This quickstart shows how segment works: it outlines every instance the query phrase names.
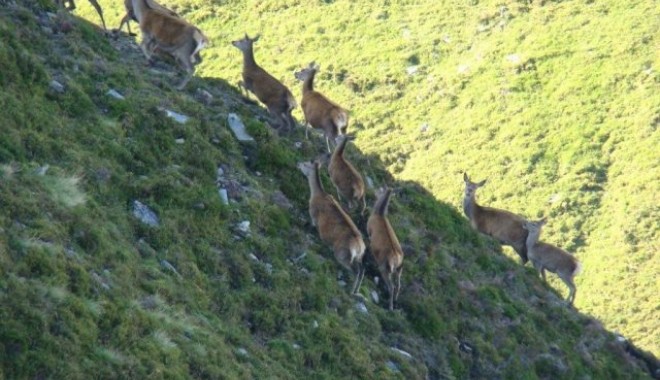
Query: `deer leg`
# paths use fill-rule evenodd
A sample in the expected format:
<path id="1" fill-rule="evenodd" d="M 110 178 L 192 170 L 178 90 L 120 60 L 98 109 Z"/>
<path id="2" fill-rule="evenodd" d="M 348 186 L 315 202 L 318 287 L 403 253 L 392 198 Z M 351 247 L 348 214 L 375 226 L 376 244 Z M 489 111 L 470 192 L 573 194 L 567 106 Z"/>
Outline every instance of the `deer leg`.
<path id="1" fill-rule="evenodd" d="M 90 0 L 90 2 L 94 8 L 95 8 L 101 19 L 104 30 L 105 31 L 107 32 L 107 28 L 105 22 L 102 9 L 97 0 Z M 74 2 L 72 1 L 71 1 L 72 3 Z"/>

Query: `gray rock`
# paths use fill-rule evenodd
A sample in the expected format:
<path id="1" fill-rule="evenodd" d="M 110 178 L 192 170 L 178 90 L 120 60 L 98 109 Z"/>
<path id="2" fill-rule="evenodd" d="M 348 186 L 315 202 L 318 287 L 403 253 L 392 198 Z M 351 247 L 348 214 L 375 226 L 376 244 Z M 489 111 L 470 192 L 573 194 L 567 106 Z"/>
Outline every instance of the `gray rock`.
<path id="1" fill-rule="evenodd" d="M 49 85 L 49 88 L 55 92 L 58 93 L 64 93 L 65 89 L 64 85 L 59 82 L 55 80 L 52 80 Z"/>
<path id="2" fill-rule="evenodd" d="M 185 139 L 183 138 L 177 138 L 176 140 L 175 138 L 175 143 L 179 144 L 183 144 L 185 143 Z"/>
<path id="3" fill-rule="evenodd" d="M 364 314 L 368 314 L 368 310 L 366 306 L 363 302 L 358 302 L 355 307 L 360 312 Z"/>
<path id="4" fill-rule="evenodd" d="M 154 227 L 158 227 L 160 223 L 158 217 L 149 207 L 137 200 L 133 200 L 133 215 L 143 223 L 150 226 Z"/>
<path id="5" fill-rule="evenodd" d="M 293 208 L 292 204 L 288 199 L 280 190 L 274 192 L 271 198 L 273 203 L 280 207 L 284 209 L 289 210 Z"/>
<path id="6" fill-rule="evenodd" d="M 106 94 L 107 95 L 118 100 L 123 100 L 126 98 L 114 89 L 111 89 L 107 91 Z"/>
<path id="7" fill-rule="evenodd" d="M 250 232 L 250 222 L 248 221 L 241 221 L 237 226 L 238 231 L 239 231 L 244 234 L 249 234 Z"/>
<path id="8" fill-rule="evenodd" d="M 368 176 L 365 176 L 366 182 L 368 187 L 373 190 L 374 189 L 375 189 L 374 183 L 372 179 Z"/>
<path id="9" fill-rule="evenodd" d="M 229 113 L 228 118 L 228 123 L 230 128 L 234 134 L 237 139 L 242 142 L 251 142 L 255 141 L 254 138 L 247 133 L 245 126 L 239 117 L 234 113 Z"/>
<path id="10" fill-rule="evenodd" d="M 162 267 L 177 275 L 178 277 L 182 277 L 181 276 L 174 266 L 166 260 L 162 259 L 160 263 Z"/>
<path id="11" fill-rule="evenodd" d="M 39 176 L 44 176 L 47 172 L 49 170 L 49 166 L 48 164 L 44 164 L 46 165 L 40 167 L 35 170 L 35 174 Z"/>
<path id="12" fill-rule="evenodd" d="M 242 356 L 248 356 L 248 351 L 244 348 L 238 348 L 237 351 L 238 354 Z"/>
<path id="13" fill-rule="evenodd" d="M 396 372 L 400 372 L 399 368 L 395 363 L 391 361 L 387 361 L 386 364 L 386 365 L 391 371 Z"/>
<path id="14" fill-rule="evenodd" d="M 163 112 L 169 117 L 181 124 L 185 124 L 189 119 L 189 117 L 185 115 L 176 112 L 162 107 L 157 108 Z"/>
<path id="15" fill-rule="evenodd" d="M 371 294 L 371 297 L 374 303 L 377 304 L 379 303 L 379 296 L 377 292 L 378 291 L 372 290 L 370 294 Z"/>
<path id="16" fill-rule="evenodd" d="M 203 104 L 207 105 L 207 106 L 211 104 L 214 98 L 212 94 L 207 91 L 203 89 L 197 89 L 196 93 L 197 97 Z"/>
<path id="17" fill-rule="evenodd" d="M 229 203 L 229 201 L 227 189 L 223 188 L 219 188 L 218 191 L 220 198 L 223 204 L 228 205 Z"/>
<path id="18" fill-rule="evenodd" d="M 398 353 L 399 354 L 407 358 L 407 359 L 411 359 L 414 357 L 409 353 L 407 352 L 402 350 L 395 347 L 391 347 L 391 350 Z"/>

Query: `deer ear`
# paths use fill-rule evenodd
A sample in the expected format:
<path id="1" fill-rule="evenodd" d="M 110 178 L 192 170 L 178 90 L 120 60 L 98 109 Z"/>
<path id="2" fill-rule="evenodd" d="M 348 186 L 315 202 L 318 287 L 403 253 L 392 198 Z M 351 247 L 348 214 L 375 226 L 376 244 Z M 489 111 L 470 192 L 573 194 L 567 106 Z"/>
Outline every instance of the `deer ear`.
<path id="1" fill-rule="evenodd" d="M 484 184 L 488 181 L 486 179 L 476 184 L 479 188 L 480 187 L 484 185 L 486 185 Z"/>
<path id="2" fill-rule="evenodd" d="M 261 35 L 259 34 L 257 34 L 252 40 L 252 42 L 256 42 L 260 39 Z"/>
<path id="3" fill-rule="evenodd" d="M 542 226 L 546 224 L 547 222 L 547 217 L 543 217 L 539 222 L 540 225 Z"/>
<path id="4" fill-rule="evenodd" d="M 468 182 L 469 180 L 468 174 L 465 171 L 463 174 L 463 178 L 465 182 Z"/>

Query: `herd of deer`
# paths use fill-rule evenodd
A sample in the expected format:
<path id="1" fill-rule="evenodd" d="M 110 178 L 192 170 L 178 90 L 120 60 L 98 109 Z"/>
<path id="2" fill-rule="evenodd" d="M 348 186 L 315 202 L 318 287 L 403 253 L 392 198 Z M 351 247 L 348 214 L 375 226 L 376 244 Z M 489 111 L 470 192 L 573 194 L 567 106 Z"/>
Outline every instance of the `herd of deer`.
<path id="1" fill-rule="evenodd" d="M 365 272 L 362 262 L 366 247 L 362 234 L 346 211 L 335 198 L 324 190 L 320 178 L 320 164 L 327 162 L 329 177 L 336 189 L 339 200 L 345 199 L 349 212 L 362 202 L 361 215 L 366 211 L 365 185 L 361 175 L 343 155 L 349 138 L 346 134 L 349 119 L 347 111 L 314 89 L 313 81 L 319 67 L 313 63 L 295 74 L 295 78 L 303 82 L 301 104 L 306 126 L 324 131 L 328 152 L 332 141 L 335 146 L 328 161 L 324 155 L 312 161 L 298 163 L 298 168 L 307 178 L 310 190 L 309 209 L 311 220 L 323 241 L 332 247 L 336 260 L 354 276 L 351 294 L 357 295 Z M 545 281 L 545 270 L 556 273 L 569 289 L 567 303 L 571 306 L 575 298 L 576 288 L 573 280 L 582 266 L 571 254 L 553 245 L 539 241 L 540 231 L 546 220 L 530 221 L 509 211 L 483 206 L 476 203 L 475 192 L 487 181 L 473 182 L 464 174 L 465 190 L 462 208 L 474 229 L 512 247 L 520 257 L 524 266 L 529 259 Z M 138 21 L 142 34 L 141 49 L 148 60 L 155 51 L 170 53 L 188 74 L 177 88 L 182 89 L 192 77 L 195 64 L 201 62 L 200 51 L 210 42 L 200 30 L 182 19 L 174 12 L 151 0 L 124 0 L 126 14 L 122 20 L 119 29 L 130 20 Z M 396 234 L 387 217 L 392 189 L 382 188 L 376 192 L 376 201 L 366 225 L 371 251 L 389 293 L 389 309 L 393 310 L 401 285 L 402 264 L 404 255 Z M 238 84 L 241 88 L 254 94 L 267 108 L 273 119 L 273 127 L 290 131 L 296 124 L 291 111 L 298 105 L 290 90 L 256 63 L 252 47 L 259 37 L 251 38 L 246 34 L 243 39 L 231 42 L 243 55 L 243 80 Z M 90 0 L 98 12 L 105 27 L 101 8 L 95 0 Z M 73 0 L 68 0 L 69 9 L 76 7 Z M 63 3 L 67 0 L 56 0 Z"/>

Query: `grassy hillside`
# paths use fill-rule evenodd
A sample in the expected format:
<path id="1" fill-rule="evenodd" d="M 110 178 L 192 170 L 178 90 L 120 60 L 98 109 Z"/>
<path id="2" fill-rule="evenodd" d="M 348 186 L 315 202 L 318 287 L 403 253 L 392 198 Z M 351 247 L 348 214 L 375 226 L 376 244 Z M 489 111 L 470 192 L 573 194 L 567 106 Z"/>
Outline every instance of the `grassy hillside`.
<path id="1" fill-rule="evenodd" d="M 215 44 L 186 91 L 174 91 L 171 66 L 148 67 L 131 39 L 108 40 L 97 30 L 98 18 L 79 0 L 80 13 L 90 22 L 44 12 L 53 6 L 20 1 L 0 11 L 0 126 L 0 378 L 199 378 L 557 378 L 649 378 L 645 365 L 627 354 L 626 347 L 593 318 L 563 307 L 559 294 L 541 282 L 531 268 L 523 268 L 491 240 L 474 233 L 456 207 L 460 202 L 462 168 L 479 178 L 493 172 L 480 162 L 498 162 L 474 143 L 474 160 L 452 157 L 468 151 L 465 142 L 486 132 L 453 112 L 467 109 L 463 92 L 472 82 L 454 69 L 442 79 L 457 92 L 448 104 L 448 88 L 426 92 L 445 105 L 422 112 L 424 96 L 409 98 L 418 86 L 434 86 L 425 46 L 410 44 L 410 38 L 426 39 L 412 32 L 430 12 L 421 6 L 405 12 L 394 3 L 380 9 L 341 2 L 310 5 L 270 1 L 246 4 L 178 3 L 177 10 L 202 24 Z M 264 33 L 256 59 L 271 57 L 274 70 L 293 86 L 292 70 L 315 58 L 326 69 L 317 85 L 351 108 L 358 139 L 348 155 L 378 185 L 386 183 L 400 190 L 391 207 L 391 219 L 406 250 L 404 281 L 398 311 L 391 313 L 371 299 L 373 291 L 385 298 L 371 268 L 361 290 L 365 302 L 349 297 L 330 250 L 319 241 L 306 213 L 308 186 L 294 164 L 325 150 L 321 138 L 305 141 L 302 129 L 280 138 L 264 125 L 264 109 L 242 100 L 233 85 L 238 79 L 239 53 L 227 43 L 244 31 Z M 549 209 L 553 220 L 582 221 L 583 233 L 552 223 L 547 240 L 570 242 L 587 266 L 594 233 L 632 216 L 628 211 L 606 223 L 599 217 L 606 202 L 624 202 L 604 190 L 567 194 L 577 183 L 558 177 L 548 183 L 562 187 L 561 204 Z M 511 153 L 509 170 L 500 170 L 480 196 L 481 202 L 503 204 L 543 194 L 546 177 L 533 170 L 519 176 L 529 189 L 500 193 L 524 158 Z M 620 137 L 602 146 L 611 148 L 609 169 L 643 160 L 655 165 L 653 153 Z M 226 128 L 227 113 L 238 113 L 258 142 L 240 145 Z M 145 204 L 158 215 L 159 225 L 148 226 L 133 216 L 135 200 Z M 595 153 L 587 151 L 562 164 L 567 177 L 591 178 L 592 172 L 570 174 Z M 578 283 L 578 308 L 584 312 L 596 292 L 587 290 L 591 268 Z M 635 254 L 654 241 L 658 229 L 651 226 L 634 244 Z M 231 204 L 222 204 L 216 186 L 217 179 L 230 190 Z M 115 5 L 102 1 L 110 25 L 121 16 Z M 167 117 L 163 108 L 191 116 L 183 125 Z M 551 174 L 552 161 L 539 155 L 533 166 Z M 338 54 L 328 42 L 365 46 Z M 635 191 L 650 205 L 653 181 Z M 374 42 L 380 31 L 388 41 L 409 41 L 392 47 Z M 563 161 L 564 149 L 546 142 L 547 151 Z M 617 150 L 625 143 L 635 147 L 637 155 L 628 158 Z M 425 173 L 432 165 L 414 164 L 439 154 L 434 173 Z M 636 329 L 655 333 L 649 317 L 644 324 L 628 323 Z M 74 23 L 70 33 L 55 33 L 66 19 Z M 446 27 L 462 30 L 466 21 L 454 18 Z M 265 29 L 268 19 L 281 18 L 278 29 Z M 490 144 L 503 138 L 499 131 L 483 141 Z M 651 211 L 636 217 L 658 223 Z M 635 304 L 648 313 L 652 299 Z M 418 64 L 418 73 L 409 77 L 405 68 Z M 504 141 L 522 144 L 525 139 L 511 135 Z M 124 100 L 107 95 L 111 89 L 123 94 Z M 448 144 L 461 133 L 461 147 Z M 649 291 L 637 284 L 635 298 Z M 390 55 L 377 54 L 377 48 L 393 49 Z M 483 5 L 461 10 L 469 16 Z M 475 95 L 473 113 L 483 100 Z M 455 34 L 449 41 L 472 38 Z M 350 36 L 353 27 L 365 37 Z M 639 177 L 658 174 L 644 169 Z M 441 124 L 452 113 L 452 125 Z M 249 220 L 249 233 L 239 226 Z M 450 59 L 448 50 L 436 59 Z M 651 251 L 645 261 L 652 270 Z M 318 30 L 305 26 L 314 20 Z"/>
<path id="2" fill-rule="evenodd" d="M 660 64 L 660 19 L 656 2 L 647 1 L 471 1 L 299 2 L 265 1 L 226 2 L 209 5 L 201 1 L 175 1 L 176 7 L 204 28 L 214 42 L 200 73 L 235 83 L 240 75 L 240 53 L 227 43 L 245 33 L 264 35 L 256 49 L 257 59 L 290 86 L 300 89 L 291 72 L 314 60 L 322 66 L 316 86 L 352 111 L 352 128 L 364 153 L 378 157 L 395 178 L 420 184 L 439 200 L 460 208 L 463 170 L 478 179 L 489 178 L 488 186 L 477 195 L 482 203 L 506 208 L 532 218 L 546 215 L 551 219 L 542 238 L 577 254 L 586 269 L 578 279 L 577 308 L 604 321 L 607 327 L 619 331 L 659 355 L 660 329 L 659 279 L 660 209 L 657 204 L 660 187 L 660 104 L 658 68 Z M 563 293 L 564 285 L 555 280 L 552 284 Z"/>

